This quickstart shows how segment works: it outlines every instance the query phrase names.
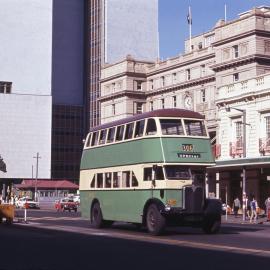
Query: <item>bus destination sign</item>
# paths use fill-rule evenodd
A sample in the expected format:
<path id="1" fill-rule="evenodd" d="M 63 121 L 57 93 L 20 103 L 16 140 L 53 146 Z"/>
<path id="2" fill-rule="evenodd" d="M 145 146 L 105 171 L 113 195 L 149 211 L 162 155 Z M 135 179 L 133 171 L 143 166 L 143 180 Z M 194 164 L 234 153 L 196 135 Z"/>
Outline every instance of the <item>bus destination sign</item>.
<path id="1" fill-rule="evenodd" d="M 177 154 L 178 158 L 201 158 L 201 155 L 198 153 L 186 153 L 189 152 L 193 152 L 194 148 L 195 147 L 191 144 L 182 144 L 182 147 L 180 148 L 182 151 L 183 152 L 178 152 Z"/>

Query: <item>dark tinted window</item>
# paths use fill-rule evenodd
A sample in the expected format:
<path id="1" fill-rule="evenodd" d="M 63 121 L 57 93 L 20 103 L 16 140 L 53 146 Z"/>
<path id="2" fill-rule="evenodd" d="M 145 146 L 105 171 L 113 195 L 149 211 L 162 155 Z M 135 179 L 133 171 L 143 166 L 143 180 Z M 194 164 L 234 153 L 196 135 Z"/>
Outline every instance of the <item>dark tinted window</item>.
<path id="1" fill-rule="evenodd" d="M 182 125 L 180 119 L 160 119 L 161 128 L 163 136 L 164 135 L 183 135 L 184 133 Z"/>
<path id="2" fill-rule="evenodd" d="M 126 125 L 125 138 L 126 139 L 132 139 L 134 124 L 135 123 L 130 123 Z"/>
<path id="3" fill-rule="evenodd" d="M 138 181 L 133 171 L 132 174 L 132 187 L 137 187 L 138 185 Z"/>
<path id="4" fill-rule="evenodd" d="M 95 187 L 95 176 L 93 176 L 93 179 L 92 179 L 90 187 L 93 188 Z"/>
<path id="5" fill-rule="evenodd" d="M 182 166 L 178 165 L 166 165 L 168 166 L 164 166 L 167 179 L 172 180 L 181 180 L 190 179 L 191 177 L 189 168 L 187 167 Z"/>
<path id="6" fill-rule="evenodd" d="M 135 133 L 134 137 L 137 138 L 135 137 L 139 137 L 143 136 L 143 133 L 145 124 L 145 120 L 140 120 L 142 121 L 138 121 L 136 122 Z"/>
<path id="7" fill-rule="evenodd" d="M 100 146 L 101 144 L 105 144 L 106 137 L 107 131 L 108 130 L 101 130 L 100 133 L 100 137 L 99 142 Z"/>
<path id="8" fill-rule="evenodd" d="M 117 128 L 116 135 L 116 141 L 120 141 L 123 140 L 124 126 L 123 124 L 122 126 L 118 126 Z"/>
<path id="9" fill-rule="evenodd" d="M 157 129 L 155 120 L 151 118 L 147 120 L 146 135 L 153 135 L 157 133 Z"/>
<path id="10" fill-rule="evenodd" d="M 110 143 L 114 141 L 115 131 L 116 128 L 114 127 L 112 128 L 110 128 L 108 132 L 107 143 Z"/>
<path id="11" fill-rule="evenodd" d="M 94 132 L 92 135 L 91 146 L 93 146 L 97 145 L 98 141 L 98 132 Z"/>
<path id="12" fill-rule="evenodd" d="M 103 174 L 102 173 L 98 173 L 97 176 L 97 188 L 102 188 L 103 186 Z"/>
<path id="13" fill-rule="evenodd" d="M 187 135 L 194 136 L 206 136 L 206 130 L 203 121 L 197 120 L 184 120 L 185 126 L 186 131 Z"/>

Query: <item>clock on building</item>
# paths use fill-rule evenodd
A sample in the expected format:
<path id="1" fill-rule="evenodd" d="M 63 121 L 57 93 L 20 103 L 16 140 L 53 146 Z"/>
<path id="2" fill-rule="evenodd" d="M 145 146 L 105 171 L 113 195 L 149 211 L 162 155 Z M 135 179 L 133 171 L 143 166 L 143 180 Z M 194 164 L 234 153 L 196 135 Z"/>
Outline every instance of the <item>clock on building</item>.
<path id="1" fill-rule="evenodd" d="M 191 110 L 193 106 L 193 104 L 192 97 L 190 95 L 186 95 L 184 99 L 184 104 L 185 108 Z"/>

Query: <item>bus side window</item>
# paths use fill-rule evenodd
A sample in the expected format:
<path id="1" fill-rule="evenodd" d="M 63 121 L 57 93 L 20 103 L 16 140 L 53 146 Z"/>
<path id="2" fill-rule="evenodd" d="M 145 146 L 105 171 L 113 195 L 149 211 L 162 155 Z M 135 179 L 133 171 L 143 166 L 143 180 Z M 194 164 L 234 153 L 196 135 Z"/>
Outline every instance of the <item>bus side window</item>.
<path id="1" fill-rule="evenodd" d="M 189 120 L 185 119 L 184 121 L 187 135 L 196 136 L 206 136 L 206 130 L 203 121 L 197 120 Z"/>
<path id="2" fill-rule="evenodd" d="M 161 166 L 157 166 L 156 173 L 156 179 L 159 180 L 164 180 L 163 168 Z"/>
<path id="3" fill-rule="evenodd" d="M 92 180 L 91 183 L 90 187 L 93 188 L 95 188 L 95 175 L 94 175 Z"/>
<path id="4" fill-rule="evenodd" d="M 105 173 L 105 187 L 107 188 L 111 188 L 111 173 Z"/>
<path id="5" fill-rule="evenodd" d="M 100 133 L 99 145 L 101 145 L 105 143 L 107 133 L 107 129 L 105 130 L 101 130 Z"/>
<path id="6" fill-rule="evenodd" d="M 110 128 L 108 132 L 107 143 L 111 143 L 114 142 L 115 130 L 117 128 L 114 127 L 112 128 Z"/>
<path id="7" fill-rule="evenodd" d="M 123 188 L 127 187 L 130 187 L 130 171 L 123 171 L 122 174 L 122 186 Z"/>
<path id="8" fill-rule="evenodd" d="M 152 179 L 152 167 L 146 167 L 148 168 L 144 168 L 144 181 L 151 181 Z"/>
<path id="9" fill-rule="evenodd" d="M 113 188 L 119 188 L 120 186 L 121 173 L 119 172 L 114 172 L 113 175 Z"/>
<path id="10" fill-rule="evenodd" d="M 90 147 L 91 137 L 92 133 L 89 133 L 89 134 L 86 141 L 85 146 L 86 147 Z"/>
<path id="11" fill-rule="evenodd" d="M 146 135 L 153 135 L 157 133 L 157 129 L 155 119 L 150 118 L 149 120 L 148 118 L 146 130 Z"/>
<path id="12" fill-rule="evenodd" d="M 98 132 L 94 132 L 92 135 L 91 146 L 96 146 L 98 142 Z"/>
<path id="13" fill-rule="evenodd" d="M 134 122 L 127 124 L 126 126 L 125 137 L 123 138 L 128 139 L 132 139 L 133 132 L 134 126 Z"/>
<path id="14" fill-rule="evenodd" d="M 134 137 L 136 138 L 137 137 L 142 137 L 143 135 L 145 123 L 145 120 L 140 120 L 142 121 L 137 121 L 136 124 Z"/>
<path id="15" fill-rule="evenodd" d="M 103 188 L 103 174 L 102 173 L 98 173 L 97 176 L 97 188 Z"/>
<path id="16" fill-rule="evenodd" d="M 118 126 L 117 128 L 116 135 L 116 141 L 122 141 L 123 140 L 124 126 L 123 124 L 122 126 Z"/>
<path id="17" fill-rule="evenodd" d="M 133 171 L 132 174 L 132 187 L 137 187 L 138 185 L 138 181 Z"/>
<path id="18" fill-rule="evenodd" d="M 160 123 L 163 136 L 164 135 L 184 135 L 184 132 L 181 121 L 180 119 L 160 119 Z"/>

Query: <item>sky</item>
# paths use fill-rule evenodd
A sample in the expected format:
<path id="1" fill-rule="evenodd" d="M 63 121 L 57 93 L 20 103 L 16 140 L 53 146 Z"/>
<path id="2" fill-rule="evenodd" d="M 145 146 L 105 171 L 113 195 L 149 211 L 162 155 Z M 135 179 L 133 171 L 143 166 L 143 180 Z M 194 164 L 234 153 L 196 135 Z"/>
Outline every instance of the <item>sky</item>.
<path id="1" fill-rule="evenodd" d="M 160 58 L 163 59 L 176 56 L 184 52 L 184 41 L 189 38 L 189 27 L 187 21 L 188 7 L 191 6 L 192 20 L 192 36 L 193 36 L 207 32 L 213 28 L 219 19 L 224 19 L 225 15 L 224 9 L 225 3 L 227 7 L 227 21 L 233 20 L 238 18 L 238 14 L 259 6 L 270 6 L 269 0 L 159 0 L 159 24 Z"/>

